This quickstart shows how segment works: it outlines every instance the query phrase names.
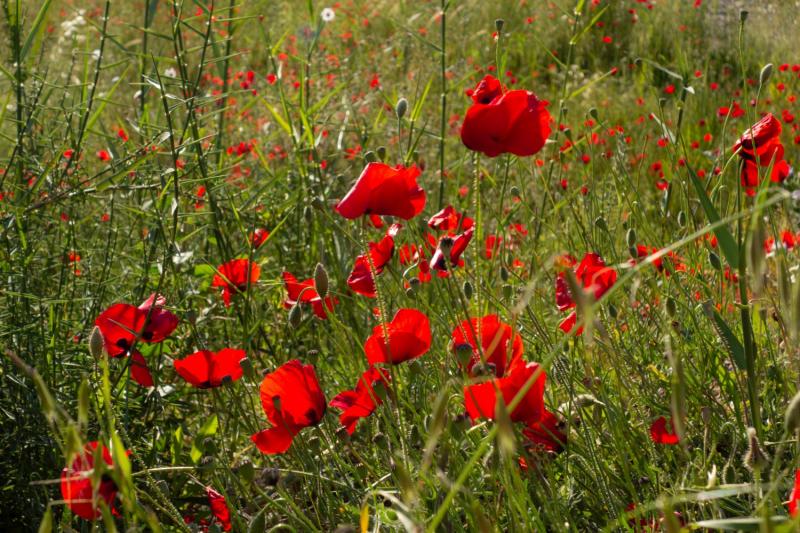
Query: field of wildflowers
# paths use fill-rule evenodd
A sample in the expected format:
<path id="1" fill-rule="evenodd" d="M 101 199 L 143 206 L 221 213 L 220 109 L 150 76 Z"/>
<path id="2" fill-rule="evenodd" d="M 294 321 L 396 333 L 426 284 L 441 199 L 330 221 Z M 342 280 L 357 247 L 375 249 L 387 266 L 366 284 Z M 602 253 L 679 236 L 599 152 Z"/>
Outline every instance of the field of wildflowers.
<path id="1" fill-rule="evenodd" d="M 655 0 L 348 0 L 325 5 L 316 0 L 135 0 L 1 0 L 0 98 L 0 531 L 298 532 L 797 531 L 800 527 L 800 227 L 800 186 L 793 167 L 800 154 L 800 54 L 796 48 L 800 8 L 796 1 Z"/>

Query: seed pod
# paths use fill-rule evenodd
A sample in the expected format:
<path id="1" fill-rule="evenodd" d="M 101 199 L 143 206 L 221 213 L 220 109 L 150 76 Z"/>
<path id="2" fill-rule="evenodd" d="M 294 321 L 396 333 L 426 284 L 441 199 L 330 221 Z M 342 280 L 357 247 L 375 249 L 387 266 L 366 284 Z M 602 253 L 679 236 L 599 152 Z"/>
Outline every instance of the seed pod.
<path id="1" fill-rule="evenodd" d="M 318 197 L 314 197 L 311 201 L 311 206 L 318 211 L 323 211 L 325 207 L 324 203 L 322 199 Z"/>
<path id="2" fill-rule="evenodd" d="M 627 231 L 626 238 L 627 247 L 632 248 L 636 246 L 637 239 L 637 235 L 636 230 L 632 228 Z"/>
<path id="3" fill-rule="evenodd" d="M 348 432 L 346 428 L 343 426 L 338 428 L 335 432 L 336 437 L 341 443 L 346 445 L 350 443 L 350 437 Z"/>
<path id="4" fill-rule="evenodd" d="M 520 191 L 518 187 L 516 186 L 512 186 L 510 190 L 511 195 L 517 198 L 521 197 L 520 196 Z"/>
<path id="5" fill-rule="evenodd" d="M 604 218 L 600 216 L 595 219 L 594 223 L 596 227 L 602 231 L 608 231 L 608 227 L 606 222 Z"/>
<path id="6" fill-rule="evenodd" d="M 254 473 L 254 466 L 251 462 L 247 461 L 239 465 L 238 470 L 238 475 L 247 482 L 253 481 Z"/>
<path id="7" fill-rule="evenodd" d="M 458 361 L 463 368 L 467 368 L 468 364 L 473 358 L 473 349 L 471 345 L 467 343 L 463 343 L 455 346 L 456 357 Z"/>
<path id="8" fill-rule="evenodd" d="M 309 449 L 312 454 L 316 455 L 320 453 L 321 449 L 321 440 L 316 436 L 312 436 L 307 442 Z"/>
<path id="9" fill-rule="evenodd" d="M 722 270 L 722 264 L 719 256 L 713 252 L 708 253 L 708 259 L 710 264 L 712 268 L 718 272 Z"/>
<path id="10" fill-rule="evenodd" d="M 271 487 L 277 486 L 280 481 L 280 471 L 274 468 L 264 468 L 261 473 L 260 476 L 265 485 Z"/>
<path id="11" fill-rule="evenodd" d="M 302 313 L 300 307 L 296 304 L 290 309 L 289 316 L 289 322 L 291 326 L 295 329 L 299 327 L 302 319 Z"/>
<path id="12" fill-rule="evenodd" d="M 357 463 L 354 468 L 360 480 L 364 480 L 367 478 L 368 474 L 368 470 L 366 466 L 362 463 Z"/>
<path id="13" fill-rule="evenodd" d="M 364 157 L 367 163 L 373 163 L 378 161 L 378 157 L 373 151 L 369 151 L 364 154 Z"/>
<path id="14" fill-rule="evenodd" d="M 510 299 L 512 295 L 512 286 L 509 284 L 504 284 L 502 287 L 502 294 L 504 299 Z"/>
<path id="15" fill-rule="evenodd" d="M 201 467 L 208 472 L 214 472 L 216 465 L 215 458 L 209 455 L 202 458 L 201 461 Z"/>
<path id="16" fill-rule="evenodd" d="M 389 442 L 385 435 L 381 432 L 377 432 L 372 439 L 372 442 L 380 449 L 384 451 L 389 451 Z"/>
<path id="17" fill-rule="evenodd" d="M 409 289 L 415 294 L 418 292 L 421 286 L 421 282 L 418 277 L 413 277 L 415 278 L 412 278 L 408 281 L 409 285 Z"/>
<path id="18" fill-rule="evenodd" d="M 324 267 L 320 262 L 316 266 L 314 276 L 315 284 L 315 288 L 320 298 L 325 299 L 328 294 L 329 284 L 329 280 L 328 275 Z"/>
<path id="19" fill-rule="evenodd" d="M 502 31 L 504 26 L 504 20 L 502 19 L 496 19 L 495 22 L 495 27 L 498 33 Z"/>
<path id="20" fill-rule="evenodd" d="M 233 387 L 233 383 L 234 383 L 231 375 L 229 374 L 225 374 L 227 375 L 222 376 L 220 380 L 221 385 L 229 388 Z"/>
<path id="21" fill-rule="evenodd" d="M 397 103 L 395 109 L 396 114 L 398 119 L 402 119 L 405 115 L 408 109 L 408 101 L 404 98 L 400 98 Z"/>
<path id="22" fill-rule="evenodd" d="M 665 306 L 667 313 L 670 318 L 674 318 L 677 310 L 677 306 L 676 302 L 672 297 L 668 297 Z"/>
<path id="23" fill-rule="evenodd" d="M 415 292 L 412 288 L 408 288 L 405 292 L 406 296 L 410 299 L 414 299 L 416 297 L 416 293 Z"/>
<path id="24" fill-rule="evenodd" d="M 313 219 L 313 212 L 312 208 L 308 205 L 306 205 L 303 210 L 303 215 L 306 222 L 311 222 Z"/>
<path id="25" fill-rule="evenodd" d="M 102 357 L 104 342 L 103 336 L 101 332 L 99 327 L 95 326 L 90 337 L 89 348 L 90 346 L 90 352 L 95 361 L 99 362 Z"/>
<path id="26" fill-rule="evenodd" d="M 202 447 L 207 453 L 212 455 L 217 453 L 217 448 L 215 442 L 211 437 L 206 437 L 202 442 Z"/>
<path id="27" fill-rule="evenodd" d="M 465 281 L 463 285 L 463 291 L 465 296 L 468 300 L 472 299 L 474 291 L 472 283 L 469 281 Z"/>
<path id="28" fill-rule="evenodd" d="M 378 157 L 381 162 L 385 162 L 388 154 L 385 146 L 381 146 L 376 149 L 376 153 Z"/>
<path id="29" fill-rule="evenodd" d="M 774 66 L 772 63 L 769 63 L 763 67 L 760 73 L 759 81 L 761 85 L 767 84 L 771 77 L 773 72 Z"/>
<path id="30" fill-rule="evenodd" d="M 589 114 L 594 120 L 598 120 L 598 113 L 597 109 L 593 107 L 594 108 L 590 108 L 589 113 Z"/>
<path id="31" fill-rule="evenodd" d="M 307 358 L 308 364 L 313 365 L 311 366 L 316 366 L 318 361 L 319 355 L 319 351 L 317 350 L 309 350 L 307 353 Z"/>
<path id="32" fill-rule="evenodd" d="M 424 375 L 424 369 L 421 363 L 416 359 L 412 359 L 406 362 L 410 372 L 414 375 L 420 375 L 418 376 Z"/>
<path id="33" fill-rule="evenodd" d="M 748 18 L 749 12 L 748 10 L 742 9 L 740 12 L 740 22 L 743 24 L 746 20 Z"/>
<path id="34" fill-rule="evenodd" d="M 238 362 L 241 368 L 245 377 L 250 381 L 255 381 L 255 376 L 254 369 L 252 363 L 248 357 L 244 357 Z"/>

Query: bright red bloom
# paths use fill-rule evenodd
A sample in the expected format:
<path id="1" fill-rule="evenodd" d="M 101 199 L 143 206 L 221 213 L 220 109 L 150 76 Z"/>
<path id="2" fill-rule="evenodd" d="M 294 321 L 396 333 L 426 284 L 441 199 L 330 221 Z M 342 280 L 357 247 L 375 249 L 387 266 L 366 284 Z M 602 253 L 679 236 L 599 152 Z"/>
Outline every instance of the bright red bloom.
<path id="1" fill-rule="evenodd" d="M 770 180 L 776 182 L 781 182 L 788 177 L 790 170 L 787 163 L 783 160 L 784 150 L 779 137 L 782 130 L 781 124 L 771 113 L 767 113 L 765 117 L 744 132 L 734 145 L 734 152 L 740 149 L 739 155 L 743 162 L 741 177 L 742 186 L 753 188 L 758 185 L 758 166 L 767 167 L 773 163 L 773 168 Z"/>
<path id="2" fill-rule="evenodd" d="M 135 341 L 137 335 L 143 328 L 146 316 L 140 309 L 132 305 L 124 303 L 116 303 L 104 311 L 95 319 L 95 325 L 100 328 L 104 343 L 104 348 L 110 357 L 119 358 L 127 356 Z"/>
<path id="3" fill-rule="evenodd" d="M 667 430 L 667 421 L 664 417 L 660 417 L 650 426 L 650 434 L 653 441 L 659 444 L 675 444 L 679 442 L 679 436 L 675 432 L 674 425 L 671 419 L 670 422 L 670 431 Z"/>
<path id="4" fill-rule="evenodd" d="M 384 402 L 373 392 L 373 384 L 378 381 L 382 382 L 387 389 L 391 378 L 386 370 L 373 367 L 362 374 L 354 391 L 345 391 L 336 396 L 329 404 L 330 407 L 338 408 L 344 410 L 340 417 L 341 424 L 345 427 L 349 434 L 353 434 L 358 420 L 372 414 L 377 407 Z"/>
<path id="5" fill-rule="evenodd" d="M 461 139 L 465 146 L 471 150 L 481 152 L 490 157 L 496 157 L 502 153 L 511 153 L 521 157 L 534 155 L 540 151 L 551 131 L 550 125 L 551 117 L 546 108 L 533 93 L 522 90 L 515 90 L 496 95 L 491 101 L 484 104 L 483 100 L 496 93 L 491 91 L 480 91 L 480 101 L 475 103 L 468 109 L 461 128 Z"/>
<path id="6" fill-rule="evenodd" d="M 142 340 L 149 343 L 157 343 L 167 338 L 176 329 L 179 322 L 178 317 L 171 312 L 162 308 L 166 303 L 166 297 L 154 293 L 144 302 L 139 306 L 139 310 L 143 312 L 145 317 L 149 316 L 141 336 Z"/>
<path id="7" fill-rule="evenodd" d="M 537 374 L 535 380 L 524 396 L 522 400 L 509 415 L 512 422 L 524 422 L 532 424 L 541 420 L 545 411 L 543 398 L 546 376 L 538 363 L 529 363 L 524 366 L 517 366 L 507 377 L 497 378 L 492 381 L 465 387 L 464 392 L 466 409 L 473 422 L 479 418 L 483 417 L 495 420 L 496 416 L 495 410 L 498 389 L 502 395 L 507 407 L 517 394 L 525 385 L 527 381 Z"/>
<path id="8" fill-rule="evenodd" d="M 536 422 L 529 423 L 526 428 L 522 430 L 523 435 L 533 442 L 541 446 L 546 450 L 558 454 L 562 452 L 567 441 L 567 436 L 561 431 L 563 425 L 556 415 L 545 409 L 540 420 Z"/>
<path id="9" fill-rule="evenodd" d="M 449 264 L 440 248 L 437 247 L 430 262 L 430 266 L 440 272 L 439 276 L 446 276 L 451 267 L 460 266 L 464 265 L 461 255 L 465 252 L 472 238 L 474 231 L 474 227 L 470 227 L 469 229 L 455 238 L 449 256 Z"/>
<path id="10" fill-rule="evenodd" d="M 797 243 L 795 235 L 788 231 L 784 231 L 781 235 L 781 239 L 785 248 L 788 250 L 794 249 Z"/>
<path id="11" fill-rule="evenodd" d="M 215 287 L 223 287 L 223 297 L 226 307 L 230 305 L 231 295 L 246 292 L 248 285 L 248 276 L 250 285 L 254 284 L 260 277 L 260 268 L 258 264 L 250 264 L 249 258 L 233 260 L 223 265 L 219 269 L 219 274 L 214 274 L 212 285 Z"/>
<path id="12" fill-rule="evenodd" d="M 474 220 L 457 213 L 453 207 L 449 205 L 438 213 L 434 215 L 429 219 L 428 226 L 433 229 L 448 231 L 468 230 L 474 226 Z"/>
<path id="13" fill-rule="evenodd" d="M 513 371 L 515 366 L 522 361 L 523 345 L 520 334 L 513 331 L 510 325 L 499 322 L 497 315 L 488 315 L 480 318 L 480 335 L 482 351 L 486 363 L 495 365 L 495 375 L 501 377 Z M 469 321 L 464 321 L 453 330 L 454 349 L 461 344 L 469 344 L 472 348 L 474 354 L 467 367 L 468 373 L 472 371 L 474 365 L 481 362 L 481 357 L 475 338 L 479 335 L 478 318 L 473 318 Z"/>
<path id="14" fill-rule="evenodd" d="M 474 103 L 479 104 L 489 104 L 497 97 L 502 96 L 506 89 L 499 80 L 490 75 L 486 75 L 478 84 L 474 89 L 469 89 L 465 91 L 467 96 L 471 97 Z"/>
<path id="15" fill-rule="evenodd" d="M 142 354 L 139 351 L 135 350 L 131 354 L 131 377 L 140 385 L 146 387 L 154 387 L 155 385 L 150 371 Z"/>
<path id="16" fill-rule="evenodd" d="M 569 291 L 563 272 L 558 274 L 556 281 L 556 302 L 559 311 L 564 311 L 575 307 L 576 306 Z"/>
<path id="17" fill-rule="evenodd" d="M 387 352 L 383 323 L 373 327 L 373 334 L 367 340 L 364 348 L 369 364 L 386 363 L 398 364 L 420 356 L 427 352 L 431 345 L 431 333 L 429 319 L 420 311 L 413 309 L 400 309 L 391 321 L 385 324 L 389 347 Z"/>
<path id="18" fill-rule="evenodd" d="M 245 350 L 225 349 L 216 353 L 207 350 L 200 350 L 181 360 L 175 360 L 174 365 L 179 375 L 193 386 L 203 389 L 222 386 L 222 377 L 228 375 L 234 382 L 243 376 L 243 371 L 239 363 L 246 355 Z"/>
<path id="19" fill-rule="evenodd" d="M 315 280 L 311 279 L 301 282 L 298 281 L 295 276 L 287 272 L 283 272 L 282 274 L 287 293 L 284 303 L 284 308 L 289 309 L 296 305 L 299 299 L 302 304 L 310 304 L 313 306 L 314 314 L 321 319 L 327 319 L 327 310 L 332 310 L 334 305 L 338 303 L 338 299 L 333 298 L 329 295 L 325 297 L 324 306 L 322 299 L 315 289 Z"/>
<path id="20" fill-rule="evenodd" d="M 798 516 L 798 502 L 800 502 L 800 470 L 797 470 L 796 473 L 794 486 L 789 498 L 788 508 L 791 516 L 795 518 Z"/>
<path id="21" fill-rule="evenodd" d="M 102 161 L 106 162 L 110 160 L 111 159 L 111 155 L 105 150 L 98 150 L 100 151 L 96 152 L 96 156 Z"/>
<path id="22" fill-rule="evenodd" d="M 269 232 L 262 228 L 257 228 L 251 235 L 249 240 L 250 244 L 254 249 L 258 249 L 267 239 L 269 236 Z"/>
<path id="23" fill-rule="evenodd" d="M 576 276 L 586 290 L 594 293 L 595 300 L 599 300 L 615 283 L 617 276 L 616 272 L 607 266 L 599 255 L 594 253 L 587 253 L 584 258 L 580 263 L 576 272 Z"/>
<path id="24" fill-rule="evenodd" d="M 425 191 L 418 185 L 416 181 L 421 172 L 416 166 L 406 168 L 398 164 L 394 169 L 386 164 L 373 162 L 368 164 L 352 188 L 336 207 L 336 211 L 347 219 L 355 219 L 365 215 L 395 216 L 407 220 L 417 215 L 423 210 L 426 200 Z"/>
<path id="25" fill-rule="evenodd" d="M 269 454 L 285 453 L 291 445 L 294 437 L 304 428 L 316 425 L 321 421 L 326 411 L 326 400 L 312 365 L 303 365 L 297 360 L 290 360 L 272 373 L 265 376 L 260 387 L 260 393 L 263 409 L 273 427 L 259 432 L 250 437 L 262 453 Z"/>
<path id="26" fill-rule="evenodd" d="M 369 260 L 366 255 L 361 255 L 356 258 L 353 270 L 347 280 L 348 286 L 355 292 L 362 295 L 370 297 L 376 297 L 376 292 L 375 281 L 373 278 Z M 381 273 L 393 256 L 394 252 L 394 238 L 402 226 L 399 224 L 393 224 L 389 229 L 380 243 L 369 243 L 370 252 L 369 252 L 376 275 Z"/>
<path id="27" fill-rule="evenodd" d="M 217 520 L 219 520 L 223 527 L 224 531 L 231 531 L 231 520 L 230 511 L 224 497 L 209 486 L 206 489 L 212 513 Z"/>
<path id="28" fill-rule="evenodd" d="M 94 467 L 94 453 L 100 444 L 95 441 L 86 445 L 83 451 L 77 453 L 68 466 L 62 471 L 61 480 L 61 493 L 71 511 L 82 518 L 92 520 L 100 517 L 101 512 L 96 504 L 101 500 L 113 510 L 114 499 L 117 489 L 113 480 L 106 473 L 102 476 L 100 484 L 97 490 L 97 500 L 93 501 L 94 487 L 92 483 L 92 471 Z M 106 447 L 102 445 L 102 458 L 108 467 L 113 467 L 112 455 Z"/>

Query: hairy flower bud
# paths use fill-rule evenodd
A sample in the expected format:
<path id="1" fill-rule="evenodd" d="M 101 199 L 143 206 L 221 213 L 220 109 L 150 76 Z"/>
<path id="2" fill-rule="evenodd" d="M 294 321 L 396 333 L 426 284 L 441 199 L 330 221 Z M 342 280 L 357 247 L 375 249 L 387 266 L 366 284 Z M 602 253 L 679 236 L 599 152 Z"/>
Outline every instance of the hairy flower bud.
<path id="1" fill-rule="evenodd" d="M 761 471 L 766 467 L 769 461 L 769 458 L 761 447 L 755 429 L 751 427 L 747 429 L 747 436 L 749 444 L 748 450 L 743 459 L 745 466 L 755 471 Z"/>
<path id="2" fill-rule="evenodd" d="M 253 381 L 255 377 L 254 369 L 252 363 L 248 357 L 244 357 L 238 362 L 242 370 L 244 375 L 248 380 Z"/>
<path id="3" fill-rule="evenodd" d="M 400 98 L 397 103 L 395 109 L 396 114 L 398 119 L 402 119 L 405 115 L 408 109 L 408 101 L 404 98 Z"/>
<path id="4" fill-rule="evenodd" d="M 102 334 L 99 327 L 95 326 L 91 334 L 90 339 L 89 345 L 91 354 L 94 359 L 99 362 L 102 357 L 103 348 L 104 342 Z"/>
<path id="5" fill-rule="evenodd" d="M 323 299 L 327 297 L 329 288 L 329 280 L 327 272 L 322 264 L 318 263 L 316 266 L 314 276 L 315 284 L 315 288 L 319 296 Z"/>
<path id="6" fill-rule="evenodd" d="M 761 85 L 767 84 L 771 77 L 775 66 L 771 63 L 769 63 L 763 67 L 760 73 L 759 81 Z"/>
<path id="7" fill-rule="evenodd" d="M 711 266 L 714 270 L 718 271 L 722 271 L 722 264 L 719 256 L 713 252 L 708 253 L 708 259 Z"/>
<path id="8" fill-rule="evenodd" d="M 289 322 L 291 326 L 295 329 L 299 327 L 302 319 L 302 312 L 299 305 L 295 304 L 290 310 L 289 315 Z"/>
<path id="9" fill-rule="evenodd" d="M 632 248 L 636 246 L 637 239 L 637 235 L 636 230 L 632 228 L 627 231 L 626 238 L 627 247 Z"/>

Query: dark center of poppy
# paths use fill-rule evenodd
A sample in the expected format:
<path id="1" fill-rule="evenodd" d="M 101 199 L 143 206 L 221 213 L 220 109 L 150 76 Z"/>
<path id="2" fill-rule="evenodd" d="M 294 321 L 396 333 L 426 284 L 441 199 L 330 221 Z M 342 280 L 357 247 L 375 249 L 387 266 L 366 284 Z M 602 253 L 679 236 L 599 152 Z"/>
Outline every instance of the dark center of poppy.
<path id="1" fill-rule="evenodd" d="M 491 103 L 492 99 L 493 98 L 487 97 L 482 98 L 480 103 L 485 105 Z"/>
<path id="2" fill-rule="evenodd" d="M 117 340 L 115 344 L 119 347 L 126 351 L 129 349 L 130 345 L 127 339 L 125 338 L 121 338 Z"/>
<path id="3" fill-rule="evenodd" d="M 151 342 L 153 338 L 154 335 L 152 331 L 146 331 L 141 334 L 142 341 L 143 340 L 146 342 Z"/>

